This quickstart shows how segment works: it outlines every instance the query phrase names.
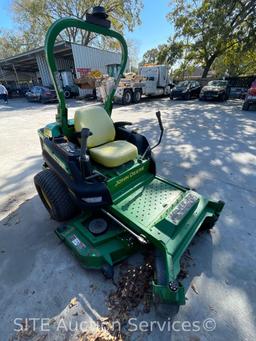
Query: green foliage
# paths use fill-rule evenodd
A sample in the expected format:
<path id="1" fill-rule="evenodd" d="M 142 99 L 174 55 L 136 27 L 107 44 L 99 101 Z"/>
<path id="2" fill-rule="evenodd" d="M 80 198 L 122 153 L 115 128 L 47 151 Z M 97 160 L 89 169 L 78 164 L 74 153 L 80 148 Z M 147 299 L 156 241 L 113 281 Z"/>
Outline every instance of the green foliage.
<path id="1" fill-rule="evenodd" d="M 26 28 L 31 34 L 35 34 L 41 39 L 45 34 L 50 24 L 60 18 L 70 16 L 80 19 L 85 20 L 86 14 L 92 7 L 99 5 L 99 0 L 17 0 L 13 0 L 13 8 L 17 21 Z M 140 13 L 142 6 L 141 0 L 101 0 L 100 5 L 105 7 L 106 12 L 109 14 L 109 19 L 111 20 L 113 28 L 122 33 L 126 27 L 131 32 L 135 26 L 140 23 Z M 80 43 L 87 46 L 91 41 L 95 39 L 95 35 L 75 28 L 68 28 L 59 39 Z M 40 34 L 38 31 L 39 28 Z"/>
<path id="2" fill-rule="evenodd" d="M 187 42 L 185 59 L 192 61 L 196 64 L 202 65 L 204 69 L 203 77 L 206 77 L 215 60 L 227 52 L 232 50 L 232 47 L 239 43 L 241 52 L 245 53 L 250 50 L 256 41 L 256 32 L 255 28 L 256 22 L 256 8 L 254 0 L 231 0 L 223 2 L 223 0 L 176 0 L 171 2 L 172 9 L 168 16 L 169 20 L 175 25 L 176 37 Z"/>
<path id="3" fill-rule="evenodd" d="M 158 59 L 158 52 L 159 54 L 158 48 L 153 48 L 149 50 L 144 53 L 142 62 L 140 63 L 143 64 L 156 64 Z"/>
<path id="4" fill-rule="evenodd" d="M 184 53 L 185 46 L 182 42 L 178 42 L 174 40 L 170 41 L 169 42 L 169 43 L 161 46 L 158 57 L 159 62 L 163 63 L 167 63 L 170 65 L 174 65 L 177 61 L 181 59 Z"/>
<path id="5" fill-rule="evenodd" d="M 7 49 L 3 56 L 11 55 L 43 45 L 45 35 L 51 23 L 60 18 L 70 16 L 85 20 L 86 14 L 93 7 L 99 5 L 104 6 L 112 23 L 112 27 L 123 34 L 125 28 L 132 31 L 136 25 L 140 24 L 140 13 L 143 6 L 141 0 L 53 0 L 12 0 L 12 4 L 11 8 L 16 22 L 17 22 L 20 35 L 15 32 L 5 32 L 0 35 L 0 49 L 10 42 L 10 48 Z M 72 42 L 80 43 L 84 45 L 93 44 L 100 44 L 115 49 L 112 43 L 107 40 L 96 38 L 94 34 L 74 28 L 68 28 L 59 36 L 59 40 L 66 40 Z M 18 37 L 16 44 L 12 44 L 12 41 L 17 35 Z"/>
<path id="6" fill-rule="evenodd" d="M 12 34 L 11 32 L 2 30 L 1 32 L 0 30 L 0 59 L 3 59 L 13 55 L 18 52 L 22 52 L 26 51 L 27 43 L 25 37 L 24 37 L 20 35 Z"/>
<path id="7" fill-rule="evenodd" d="M 256 49 L 251 49 L 247 51 L 241 51 L 238 43 L 233 48 L 227 51 L 221 56 L 216 59 L 213 65 L 213 67 L 218 77 L 222 77 L 226 72 L 230 76 L 247 75 L 251 75 L 256 74 Z"/>
<path id="8" fill-rule="evenodd" d="M 157 48 L 153 48 L 147 51 L 146 52 L 143 56 L 143 60 L 142 62 L 143 64 L 147 63 L 160 64 L 167 64 L 171 65 L 175 64 L 177 60 L 178 60 L 182 57 L 184 49 L 184 45 L 180 42 L 170 41 L 166 44 L 161 44 L 160 46 L 159 44 Z"/>
<path id="9" fill-rule="evenodd" d="M 174 80 L 183 80 L 186 78 L 190 78 L 190 77 L 193 73 L 195 71 L 195 67 L 194 65 L 190 63 L 185 60 L 185 61 L 182 62 L 176 69 L 172 71 L 171 75 Z"/>

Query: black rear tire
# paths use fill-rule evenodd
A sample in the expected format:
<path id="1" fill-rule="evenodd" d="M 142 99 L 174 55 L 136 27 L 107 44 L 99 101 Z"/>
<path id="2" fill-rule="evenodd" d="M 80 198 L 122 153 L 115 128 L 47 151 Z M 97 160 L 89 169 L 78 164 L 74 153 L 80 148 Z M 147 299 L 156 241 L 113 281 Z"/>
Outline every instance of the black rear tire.
<path id="1" fill-rule="evenodd" d="M 244 101 L 242 108 L 242 110 L 247 111 L 249 110 L 249 105 L 250 107 L 249 103 L 245 102 Z"/>
<path id="2" fill-rule="evenodd" d="M 40 96 L 39 102 L 43 104 L 46 104 L 46 100 Z"/>
<path id="3" fill-rule="evenodd" d="M 72 98 L 71 97 L 71 92 L 68 90 L 64 90 L 64 95 L 66 99 Z"/>
<path id="4" fill-rule="evenodd" d="M 191 94 L 189 92 L 185 94 L 185 100 L 190 100 L 191 98 Z"/>
<path id="5" fill-rule="evenodd" d="M 220 97 L 220 101 L 223 102 L 226 100 L 226 95 L 224 94 L 223 93 Z"/>
<path id="6" fill-rule="evenodd" d="M 141 90 L 135 90 L 135 91 L 133 95 L 133 102 L 135 103 L 139 103 L 141 99 L 141 94 L 142 96 Z"/>
<path id="7" fill-rule="evenodd" d="M 124 105 L 128 105 L 131 104 L 132 100 L 132 91 L 130 90 L 125 90 L 123 94 L 122 100 L 122 104 Z"/>
<path id="8" fill-rule="evenodd" d="M 36 175 L 34 179 L 35 186 L 40 197 L 44 205 L 48 211 L 50 215 L 54 220 L 61 221 L 67 220 L 75 216 L 78 212 L 78 208 L 75 204 L 66 186 L 53 171 L 49 169 L 45 169 Z"/>

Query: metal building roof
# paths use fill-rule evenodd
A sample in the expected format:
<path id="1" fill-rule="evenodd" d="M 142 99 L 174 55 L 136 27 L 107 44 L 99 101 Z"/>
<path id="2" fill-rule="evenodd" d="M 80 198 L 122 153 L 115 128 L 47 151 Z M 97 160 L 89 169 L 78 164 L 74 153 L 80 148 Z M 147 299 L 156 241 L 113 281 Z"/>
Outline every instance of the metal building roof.
<path id="1" fill-rule="evenodd" d="M 38 67 L 36 59 L 36 55 L 44 52 L 44 46 L 39 47 L 39 48 L 26 52 L 4 59 L 0 60 L 0 67 L 4 70 L 13 70 L 13 64 L 17 71 L 23 71 L 36 72 L 38 69 Z M 61 55 L 61 57 L 65 58 L 71 56 L 72 56 L 71 42 L 63 42 L 63 41 L 55 44 L 55 55 L 57 56 Z"/>

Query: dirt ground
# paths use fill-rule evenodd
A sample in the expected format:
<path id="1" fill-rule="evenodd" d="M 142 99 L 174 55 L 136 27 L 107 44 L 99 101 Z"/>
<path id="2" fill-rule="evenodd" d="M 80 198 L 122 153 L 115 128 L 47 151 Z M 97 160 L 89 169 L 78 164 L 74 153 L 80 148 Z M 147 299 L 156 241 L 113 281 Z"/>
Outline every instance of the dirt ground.
<path id="1" fill-rule="evenodd" d="M 149 312 L 144 312 L 141 304 L 130 313 L 130 325 L 126 326 L 128 339 L 137 340 L 187 340 L 191 341 L 208 340 L 254 340 L 256 333 L 256 271 L 256 229 L 256 111 L 243 112 L 241 100 L 231 100 L 224 103 L 208 103 L 196 101 L 171 101 L 166 98 L 157 100 L 145 100 L 139 104 L 126 107 L 116 107 L 113 112 L 113 120 L 134 122 L 133 128 L 146 135 L 152 144 L 156 141 L 159 133 L 155 112 L 161 109 L 165 133 L 162 143 L 155 151 L 159 174 L 197 190 L 202 194 L 213 199 L 225 201 L 226 205 L 219 220 L 211 233 L 206 233 L 196 237 L 190 248 L 190 261 L 187 266 L 188 276 L 184 281 L 186 292 L 186 305 L 179 308 L 165 307 L 164 311 L 152 306 Z M 58 224 L 50 219 L 36 193 L 33 183 L 33 176 L 41 169 L 42 161 L 37 129 L 54 120 L 56 105 L 45 105 L 28 103 L 23 100 L 11 100 L 7 106 L 0 103 L 0 124 L 1 128 L 0 143 L 1 156 L 0 185 L 0 341 L 14 340 L 15 333 L 22 340 L 52 341 L 83 340 L 82 333 L 73 331 L 75 325 L 83 322 L 90 326 L 97 321 L 102 321 L 109 312 L 106 299 L 115 286 L 111 281 L 105 280 L 101 273 L 82 269 L 66 247 L 55 236 L 54 231 Z M 27 335 L 14 332 L 26 318 L 30 320 Z M 69 106 L 71 117 L 76 108 L 91 103 L 71 100 Z M 125 265 L 141 263 L 141 255 L 134 255 Z M 35 323 L 35 333 L 31 328 L 31 321 Z M 46 325 L 42 330 L 42 318 Z M 93 341 L 94 335 L 86 338 Z M 108 340 L 102 336 L 97 340 Z M 57 327 L 59 321 L 64 322 Z"/>

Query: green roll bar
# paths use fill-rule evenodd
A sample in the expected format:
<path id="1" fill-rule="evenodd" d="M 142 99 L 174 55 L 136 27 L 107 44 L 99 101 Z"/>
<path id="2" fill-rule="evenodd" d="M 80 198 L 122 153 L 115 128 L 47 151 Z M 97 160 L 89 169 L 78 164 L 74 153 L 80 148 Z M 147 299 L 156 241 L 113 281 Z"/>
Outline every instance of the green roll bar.
<path id="1" fill-rule="evenodd" d="M 115 84 L 110 94 L 108 95 L 104 105 L 105 109 L 111 117 L 112 107 L 112 101 L 118 84 L 127 64 L 128 54 L 127 44 L 122 35 L 115 31 L 89 22 L 74 18 L 62 18 L 53 23 L 48 30 L 45 41 L 45 54 L 51 77 L 57 96 L 59 102 L 58 107 L 58 111 L 56 117 L 56 121 L 61 127 L 64 135 L 69 136 L 73 134 L 73 127 L 68 124 L 68 110 L 66 106 L 64 94 L 63 89 L 60 88 L 56 80 L 57 68 L 54 56 L 54 46 L 57 36 L 65 29 L 70 27 L 74 27 L 88 31 L 93 32 L 114 38 L 118 40 L 121 46 L 122 52 L 121 67 L 118 75 L 115 80 Z"/>

